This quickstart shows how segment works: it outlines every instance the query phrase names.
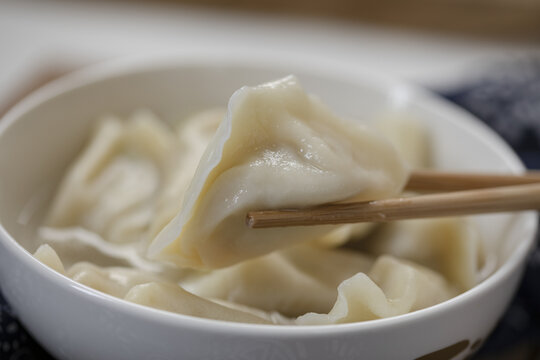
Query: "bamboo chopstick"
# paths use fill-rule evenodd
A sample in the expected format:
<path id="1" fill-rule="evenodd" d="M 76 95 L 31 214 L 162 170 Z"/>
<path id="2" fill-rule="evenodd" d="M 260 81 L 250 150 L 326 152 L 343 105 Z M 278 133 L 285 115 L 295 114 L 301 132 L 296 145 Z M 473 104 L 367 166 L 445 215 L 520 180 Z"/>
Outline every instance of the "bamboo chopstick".
<path id="1" fill-rule="evenodd" d="M 248 212 L 246 219 L 247 225 L 252 228 L 285 227 L 294 226 L 353 223 L 362 222 L 385 222 L 408 219 L 479 214 L 535 209 L 540 209 L 540 183 L 501 187 L 415 196 L 406 198 L 399 198 L 362 202 L 330 204 L 301 209 L 291 209 L 256 211 Z"/>
<path id="2" fill-rule="evenodd" d="M 415 170 L 410 174 L 408 182 L 405 188 L 412 191 L 451 191 L 468 190 L 504 186 L 519 185 L 523 184 L 540 183 L 540 173 L 534 171 L 519 175 L 505 174 L 468 173 L 450 172 L 443 172 L 435 170 Z"/>

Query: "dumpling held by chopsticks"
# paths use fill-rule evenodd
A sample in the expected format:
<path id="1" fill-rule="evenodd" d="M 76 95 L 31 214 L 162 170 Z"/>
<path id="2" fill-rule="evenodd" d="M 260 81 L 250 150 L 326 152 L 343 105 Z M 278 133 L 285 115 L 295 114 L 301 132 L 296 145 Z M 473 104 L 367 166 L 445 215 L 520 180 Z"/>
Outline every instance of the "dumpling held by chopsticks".
<path id="1" fill-rule="evenodd" d="M 334 227 L 324 226 L 260 229 L 248 229 L 245 224 L 245 214 L 250 210 L 309 206 L 331 202 L 350 200 L 359 201 L 392 197 L 400 192 L 407 178 L 407 170 L 394 148 L 384 139 L 357 122 L 350 122 L 336 116 L 316 98 L 305 93 L 295 77 L 291 76 L 254 87 L 244 87 L 235 92 L 229 101 L 228 112 L 203 156 L 190 186 L 186 193 L 181 211 L 170 221 L 154 240 L 149 249 L 151 256 L 183 267 L 206 268 L 220 268 L 294 244 L 319 238 Z"/>

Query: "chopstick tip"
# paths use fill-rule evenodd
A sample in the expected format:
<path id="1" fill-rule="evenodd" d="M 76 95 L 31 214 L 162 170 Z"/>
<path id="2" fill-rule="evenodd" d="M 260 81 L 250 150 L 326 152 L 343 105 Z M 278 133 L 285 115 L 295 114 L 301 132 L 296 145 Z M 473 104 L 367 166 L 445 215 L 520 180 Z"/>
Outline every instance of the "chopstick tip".
<path id="1" fill-rule="evenodd" d="M 248 228 L 254 228 L 256 224 L 256 219 L 253 217 L 251 212 L 248 212 L 246 215 L 245 222 Z"/>

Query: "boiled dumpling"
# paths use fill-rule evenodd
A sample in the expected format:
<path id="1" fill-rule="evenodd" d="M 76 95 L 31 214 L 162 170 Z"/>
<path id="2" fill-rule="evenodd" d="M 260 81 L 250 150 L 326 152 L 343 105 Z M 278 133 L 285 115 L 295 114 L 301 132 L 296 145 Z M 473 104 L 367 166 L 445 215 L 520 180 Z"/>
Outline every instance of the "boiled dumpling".
<path id="1" fill-rule="evenodd" d="M 176 164 L 171 164 L 167 177 L 164 180 L 158 196 L 157 202 L 148 234 L 148 239 L 153 239 L 163 228 L 167 223 L 171 221 L 180 210 L 185 192 L 191 181 L 201 158 L 208 144 L 215 133 L 226 112 L 224 109 L 219 108 L 203 111 L 195 114 L 189 117 L 178 125 L 177 131 L 178 151 Z"/>
<path id="2" fill-rule="evenodd" d="M 215 270 L 209 273 L 182 283 L 183 287 L 199 296 L 215 299 L 219 299 L 260 309 L 266 311 L 276 311 L 286 316 L 295 317 L 308 312 L 328 312 L 334 304 L 337 294 L 337 287 L 341 282 L 359 272 L 368 272 L 373 262 L 371 258 L 358 252 L 338 249 L 331 250 L 318 248 L 308 245 L 298 245 L 291 248 L 240 263 L 224 269 Z"/>
<path id="3" fill-rule="evenodd" d="M 417 119 L 401 114 L 388 114 L 374 122 L 375 128 L 394 145 L 402 158 L 412 169 L 423 168 L 428 168 L 432 165 L 431 156 L 432 153 L 429 133 L 425 125 Z M 327 234 L 323 237 L 315 240 L 315 244 L 326 247 L 333 247 L 342 245 L 350 241 L 355 241 L 365 238 L 382 225 L 375 223 L 359 223 L 355 224 L 348 224 L 337 227 L 337 229 Z"/>
<path id="4" fill-rule="evenodd" d="M 390 114 L 375 121 L 375 125 L 384 136 L 397 148 L 405 162 L 412 168 L 426 168 L 432 166 L 432 156 L 430 136 L 425 125 L 417 119 L 399 114 Z"/>
<path id="5" fill-rule="evenodd" d="M 193 316 L 226 321 L 262 324 L 268 324 L 272 322 L 260 316 L 256 315 L 257 311 L 244 311 L 228 307 L 197 296 L 183 289 L 179 285 L 155 282 L 151 282 L 133 287 L 127 294 L 125 299 L 131 302 L 167 311 Z"/>
<path id="6" fill-rule="evenodd" d="M 80 262 L 76 263 L 66 270 L 62 262 L 53 248 L 47 244 L 43 244 L 35 252 L 34 257 L 55 270 L 66 276 L 67 276 L 80 283 L 102 292 L 113 296 L 122 298 L 133 286 L 143 283 L 154 281 L 159 281 L 159 277 L 150 273 L 131 268 L 123 267 L 107 267 L 109 268 L 100 267 L 88 262 Z"/>
<path id="7" fill-rule="evenodd" d="M 466 221 L 454 219 L 408 221 L 379 226 L 368 224 L 250 230 L 244 224 L 246 211 L 268 208 L 300 207 L 329 202 L 368 200 L 395 196 L 400 193 L 407 178 L 409 167 L 429 167 L 429 140 L 421 125 L 407 117 L 389 118 L 376 124 L 383 134 L 379 135 L 357 123 L 336 118 L 318 99 L 305 93 L 293 76 L 270 83 L 241 89 L 231 97 L 228 110 L 215 109 L 197 114 L 171 127 L 147 111 L 139 111 L 125 121 L 112 117 L 102 119 L 88 145 L 64 178 L 38 238 L 39 247 L 34 256 L 65 276 L 107 294 L 139 304 L 177 313 L 213 319 L 251 323 L 313 325 L 345 323 L 396 316 L 437 304 L 475 285 L 488 273 L 481 240 Z M 344 245 L 349 239 L 363 239 Z"/>
<path id="8" fill-rule="evenodd" d="M 461 291 L 469 290 L 480 281 L 478 277 L 482 266 L 483 252 L 481 239 L 477 231 L 467 220 L 460 218 L 444 218 L 440 219 L 427 219 L 402 221 L 389 224 L 376 235 L 358 244 L 360 250 L 377 255 L 390 254 L 396 257 L 409 260 L 427 267 L 441 274 L 451 283 Z"/>
<path id="9" fill-rule="evenodd" d="M 231 98 L 227 115 L 205 153 L 185 197 L 182 209 L 150 245 L 150 256 L 182 266 L 201 268 L 216 268 L 223 267 L 291 245 L 312 240 L 335 228 L 331 226 L 249 230 L 244 220 L 246 211 L 265 208 L 298 207 L 345 200 L 367 200 L 392 196 L 400 192 L 407 177 L 407 170 L 393 147 L 381 137 L 354 122 L 349 123 L 335 116 L 317 99 L 306 94 L 293 76 L 258 86 L 241 88 Z"/>
<path id="10" fill-rule="evenodd" d="M 47 266 L 59 273 L 65 276 L 65 269 L 63 263 L 58 255 L 51 246 L 47 244 L 44 244 L 39 246 L 39 247 L 34 254 L 34 257 Z"/>
<path id="11" fill-rule="evenodd" d="M 246 307 L 238 306 L 228 306 L 207 300 L 186 291 L 176 284 L 169 282 L 164 282 L 156 276 L 130 268 L 102 268 L 86 262 L 75 263 L 67 272 L 54 249 L 45 243 L 39 247 L 34 254 L 35 258 L 56 271 L 82 284 L 109 295 L 125 299 L 131 302 L 173 312 L 194 316 L 219 320 L 250 323 L 268 324 L 274 322 L 286 322 L 285 318 Z"/>
<path id="12" fill-rule="evenodd" d="M 124 121 L 112 116 L 101 119 L 87 146 L 63 179 L 47 217 L 46 224 L 52 228 L 80 227 L 98 234 L 106 241 L 118 243 L 131 243 L 151 239 L 169 222 L 179 210 L 185 192 L 192 178 L 201 156 L 223 117 L 223 110 L 217 110 L 196 114 L 182 122 L 178 133 L 147 110 L 140 110 Z"/>
<path id="13" fill-rule="evenodd" d="M 363 321 L 400 315 L 440 303 L 456 295 L 456 291 L 439 274 L 421 266 L 387 256 L 383 256 L 378 259 L 369 273 L 359 273 L 341 283 L 338 288 L 338 296 L 334 306 L 328 314 L 309 313 L 299 317 L 295 322 L 300 325 L 318 325 L 343 323 Z"/>
<path id="14" fill-rule="evenodd" d="M 114 117 L 102 118 L 91 141 L 62 182 L 48 215 L 46 222 L 50 227 L 61 227 L 80 226 L 98 234 L 108 241 L 115 242 L 131 242 L 139 240 L 149 226 L 152 217 L 155 194 L 161 188 L 162 180 L 169 166 L 169 159 L 176 145 L 174 133 L 150 113 L 146 112 L 135 113 L 130 121 L 124 122 Z"/>

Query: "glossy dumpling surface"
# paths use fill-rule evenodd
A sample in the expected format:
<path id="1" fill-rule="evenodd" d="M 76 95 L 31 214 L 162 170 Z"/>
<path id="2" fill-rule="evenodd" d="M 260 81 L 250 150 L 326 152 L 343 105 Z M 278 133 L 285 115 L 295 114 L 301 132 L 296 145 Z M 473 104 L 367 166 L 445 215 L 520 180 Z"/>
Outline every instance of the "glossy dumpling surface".
<path id="1" fill-rule="evenodd" d="M 356 122 L 348 122 L 335 116 L 317 99 L 305 93 L 294 77 L 287 77 L 280 80 L 254 87 L 243 87 L 231 97 L 227 114 L 205 153 L 185 197 L 182 209 L 155 239 L 150 248 L 151 256 L 182 266 L 201 268 L 216 268 L 223 267 L 297 243 L 312 240 L 330 231 L 331 227 L 301 227 L 281 229 L 263 229 L 251 230 L 246 227 L 244 219 L 248 210 L 285 207 L 298 207 L 345 200 L 366 200 L 393 196 L 401 191 L 407 176 L 407 171 L 395 150 L 387 141 Z"/>

